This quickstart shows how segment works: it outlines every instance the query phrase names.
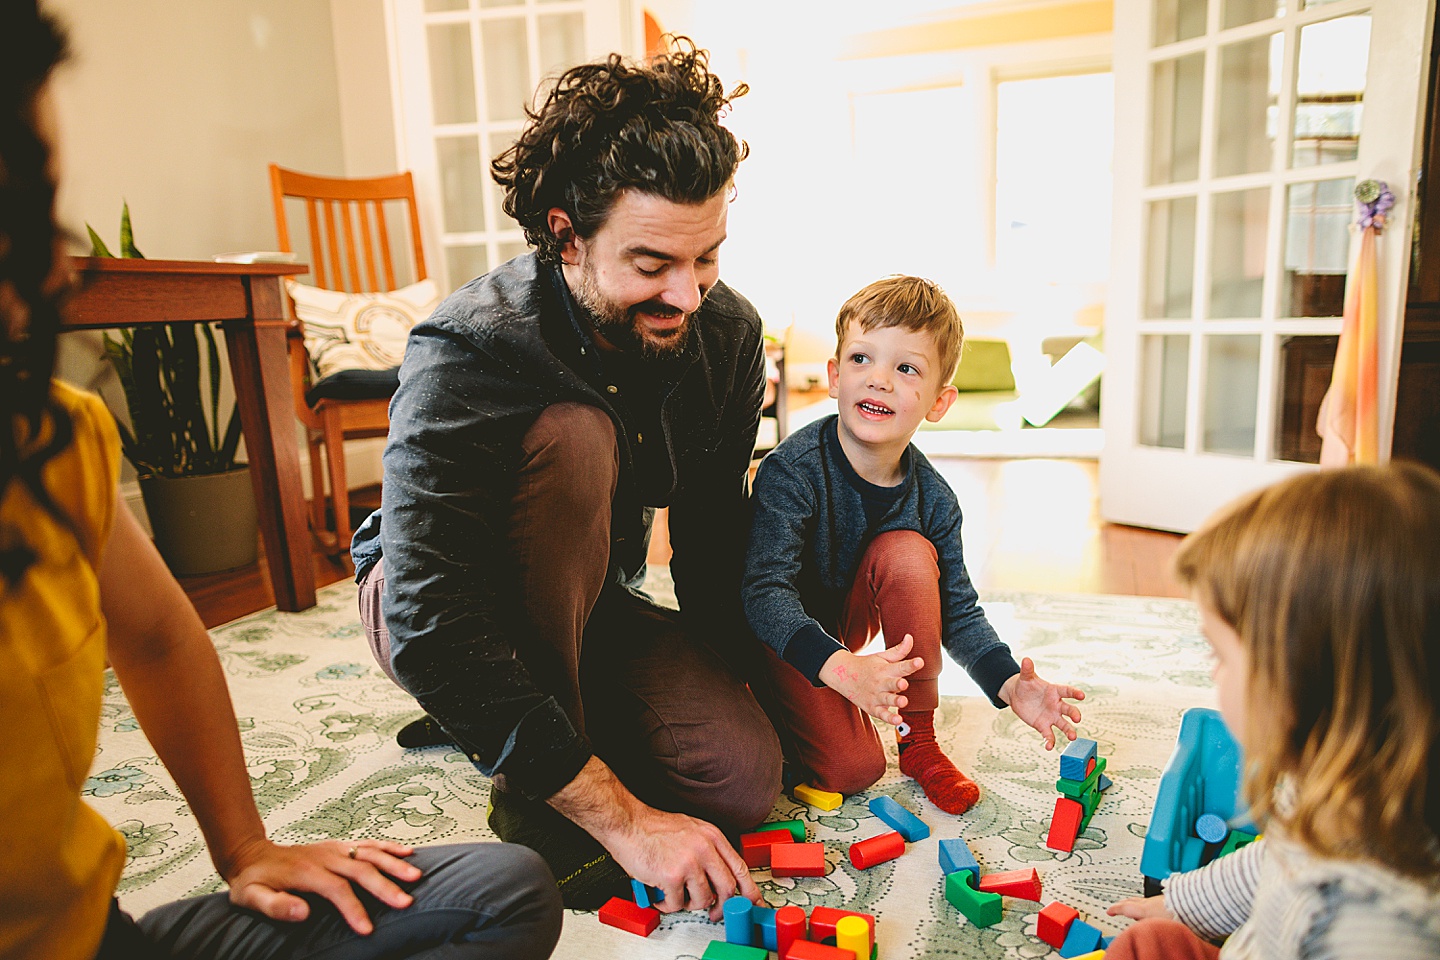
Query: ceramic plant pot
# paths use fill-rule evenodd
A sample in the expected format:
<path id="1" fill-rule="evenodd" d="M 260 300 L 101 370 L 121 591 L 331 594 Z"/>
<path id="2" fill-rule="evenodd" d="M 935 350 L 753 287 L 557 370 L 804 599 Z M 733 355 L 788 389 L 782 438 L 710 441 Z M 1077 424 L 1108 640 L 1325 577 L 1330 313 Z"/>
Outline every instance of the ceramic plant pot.
<path id="1" fill-rule="evenodd" d="M 179 577 L 229 570 L 255 563 L 258 557 L 258 522 L 253 487 L 248 465 L 242 465 L 228 472 L 178 478 L 142 477 L 139 482 L 157 548 L 172 572 Z"/>

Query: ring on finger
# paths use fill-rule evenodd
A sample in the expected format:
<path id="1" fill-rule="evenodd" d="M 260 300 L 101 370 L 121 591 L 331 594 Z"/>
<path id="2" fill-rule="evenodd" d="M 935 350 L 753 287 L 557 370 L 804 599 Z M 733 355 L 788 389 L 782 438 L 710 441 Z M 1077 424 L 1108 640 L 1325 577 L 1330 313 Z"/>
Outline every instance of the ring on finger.
<path id="1" fill-rule="evenodd" d="M 349 858 L 353 860 L 357 859 L 358 847 L 353 845 L 349 847 L 347 855 Z"/>

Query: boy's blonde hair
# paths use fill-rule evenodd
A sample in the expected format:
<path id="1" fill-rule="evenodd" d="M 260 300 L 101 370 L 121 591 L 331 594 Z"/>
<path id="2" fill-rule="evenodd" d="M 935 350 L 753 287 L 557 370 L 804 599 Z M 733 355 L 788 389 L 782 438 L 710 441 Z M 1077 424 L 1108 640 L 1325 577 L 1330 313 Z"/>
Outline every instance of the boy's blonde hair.
<path id="1" fill-rule="evenodd" d="M 1175 558 L 1176 577 L 1237 632 L 1248 653 L 1250 678 L 1245 700 L 1245 788 L 1253 816 L 1276 819 L 1292 837 L 1324 856 L 1378 861 L 1410 875 L 1433 876 L 1440 865 L 1440 712 L 1440 475 L 1415 463 L 1356 468 L 1302 475 L 1245 497 L 1185 540 Z M 1277 805 L 1277 789 L 1284 784 L 1287 797 Z"/>
<path id="2" fill-rule="evenodd" d="M 937 283 L 918 277 L 895 275 L 871 283 L 850 297 L 841 308 L 836 320 L 837 358 L 840 354 L 848 327 L 853 320 L 862 331 L 900 326 L 908 330 L 929 333 L 937 348 L 942 384 L 949 384 L 958 368 L 964 334 L 962 321 L 954 304 Z"/>

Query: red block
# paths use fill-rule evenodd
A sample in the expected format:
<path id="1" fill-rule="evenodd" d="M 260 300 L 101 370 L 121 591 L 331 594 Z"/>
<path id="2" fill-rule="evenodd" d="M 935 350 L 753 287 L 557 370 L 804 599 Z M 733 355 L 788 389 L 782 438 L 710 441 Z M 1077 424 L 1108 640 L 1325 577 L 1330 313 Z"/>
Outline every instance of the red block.
<path id="1" fill-rule="evenodd" d="M 777 909 L 775 916 L 777 952 L 780 957 L 784 958 L 793 942 L 806 940 L 807 919 L 803 908 L 791 905 Z"/>
<path id="2" fill-rule="evenodd" d="M 849 855 L 853 865 L 858 869 L 865 869 L 897 858 L 905 852 L 905 840 L 897 831 L 893 831 L 854 843 L 849 850 Z"/>
<path id="3" fill-rule="evenodd" d="M 1041 882 L 1036 869 L 1030 869 L 988 874 L 980 879 L 979 890 L 983 892 L 996 893 L 1007 896 L 1038 902 L 1041 897 Z"/>
<path id="4" fill-rule="evenodd" d="M 797 940 L 792 945 L 788 953 L 784 954 L 784 960 L 856 960 L 854 952 L 825 944 L 802 940 Z"/>
<path id="5" fill-rule="evenodd" d="M 1096 758 L 1092 756 L 1088 761 L 1086 771 L 1086 780 L 1094 770 L 1096 766 L 1097 762 Z"/>
<path id="6" fill-rule="evenodd" d="M 1078 911 L 1058 901 L 1054 901 L 1039 912 L 1037 923 L 1037 936 L 1045 942 L 1058 949 L 1063 945 L 1071 925 L 1078 917 Z"/>
<path id="7" fill-rule="evenodd" d="M 632 902 L 618 897 L 613 897 L 599 909 L 599 918 L 602 923 L 645 937 L 654 931 L 660 922 L 660 912 L 651 906 L 643 908 Z"/>
<path id="8" fill-rule="evenodd" d="M 825 876 L 826 866 L 823 843 L 779 843 L 771 846 L 771 873 L 777 877 L 788 877 L 801 876 L 814 877 Z"/>
<path id="9" fill-rule="evenodd" d="M 1080 803 L 1067 797 L 1062 796 L 1057 799 L 1046 844 L 1049 848 L 1067 852 L 1073 851 L 1084 814 L 1084 808 Z"/>
<path id="10" fill-rule="evenodd" d="M 741 836 L 742 857 L 750 868 L 764 868 L 771 866 L 771 848 L 773 844 L 793 843 L 793 835 L 787 829 L 777 829 L 745 834 Z"/>
<path id="11" fill-rule="evenodd" d="M 817 906 L 812 909 L 810 916 L 810 936 L 817 941 L 836 936 L 836 926 L 841 918 L 855 916 L 865 920 L 869 928 L 870 941 L 873 947 L 875 940 L 875 917 L 869 914 L 842 910 L 824 906 Z"/>

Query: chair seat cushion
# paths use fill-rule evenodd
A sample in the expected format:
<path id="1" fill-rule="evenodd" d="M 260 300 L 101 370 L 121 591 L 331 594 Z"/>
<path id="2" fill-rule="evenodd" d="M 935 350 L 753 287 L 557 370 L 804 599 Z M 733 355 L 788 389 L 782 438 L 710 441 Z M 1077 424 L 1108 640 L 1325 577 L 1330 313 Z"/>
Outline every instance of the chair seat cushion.
<path id="1" fill-rule="evenodd" d="M 398 390 L 398 366 L 381 370 L 357 369 L 344 369 L 323 378 L 316 382 L 305 394 L 306 403 L 313 407 L 323 399 L 346 400 L 387 399 Z"/>
<path id="2" fill-rule="evenodd" d="M 303 323 L 306 350 L 318 374 L 323 378 L 347 369 L 385 370 L 401 363 L 410 328 L 431 314 L 441 299 L 435 282 L 428 279 L 385 293 L 348 293 L 309 286 L 287 279 L 286 285 L 294 305 L 296 315 Z"/>

